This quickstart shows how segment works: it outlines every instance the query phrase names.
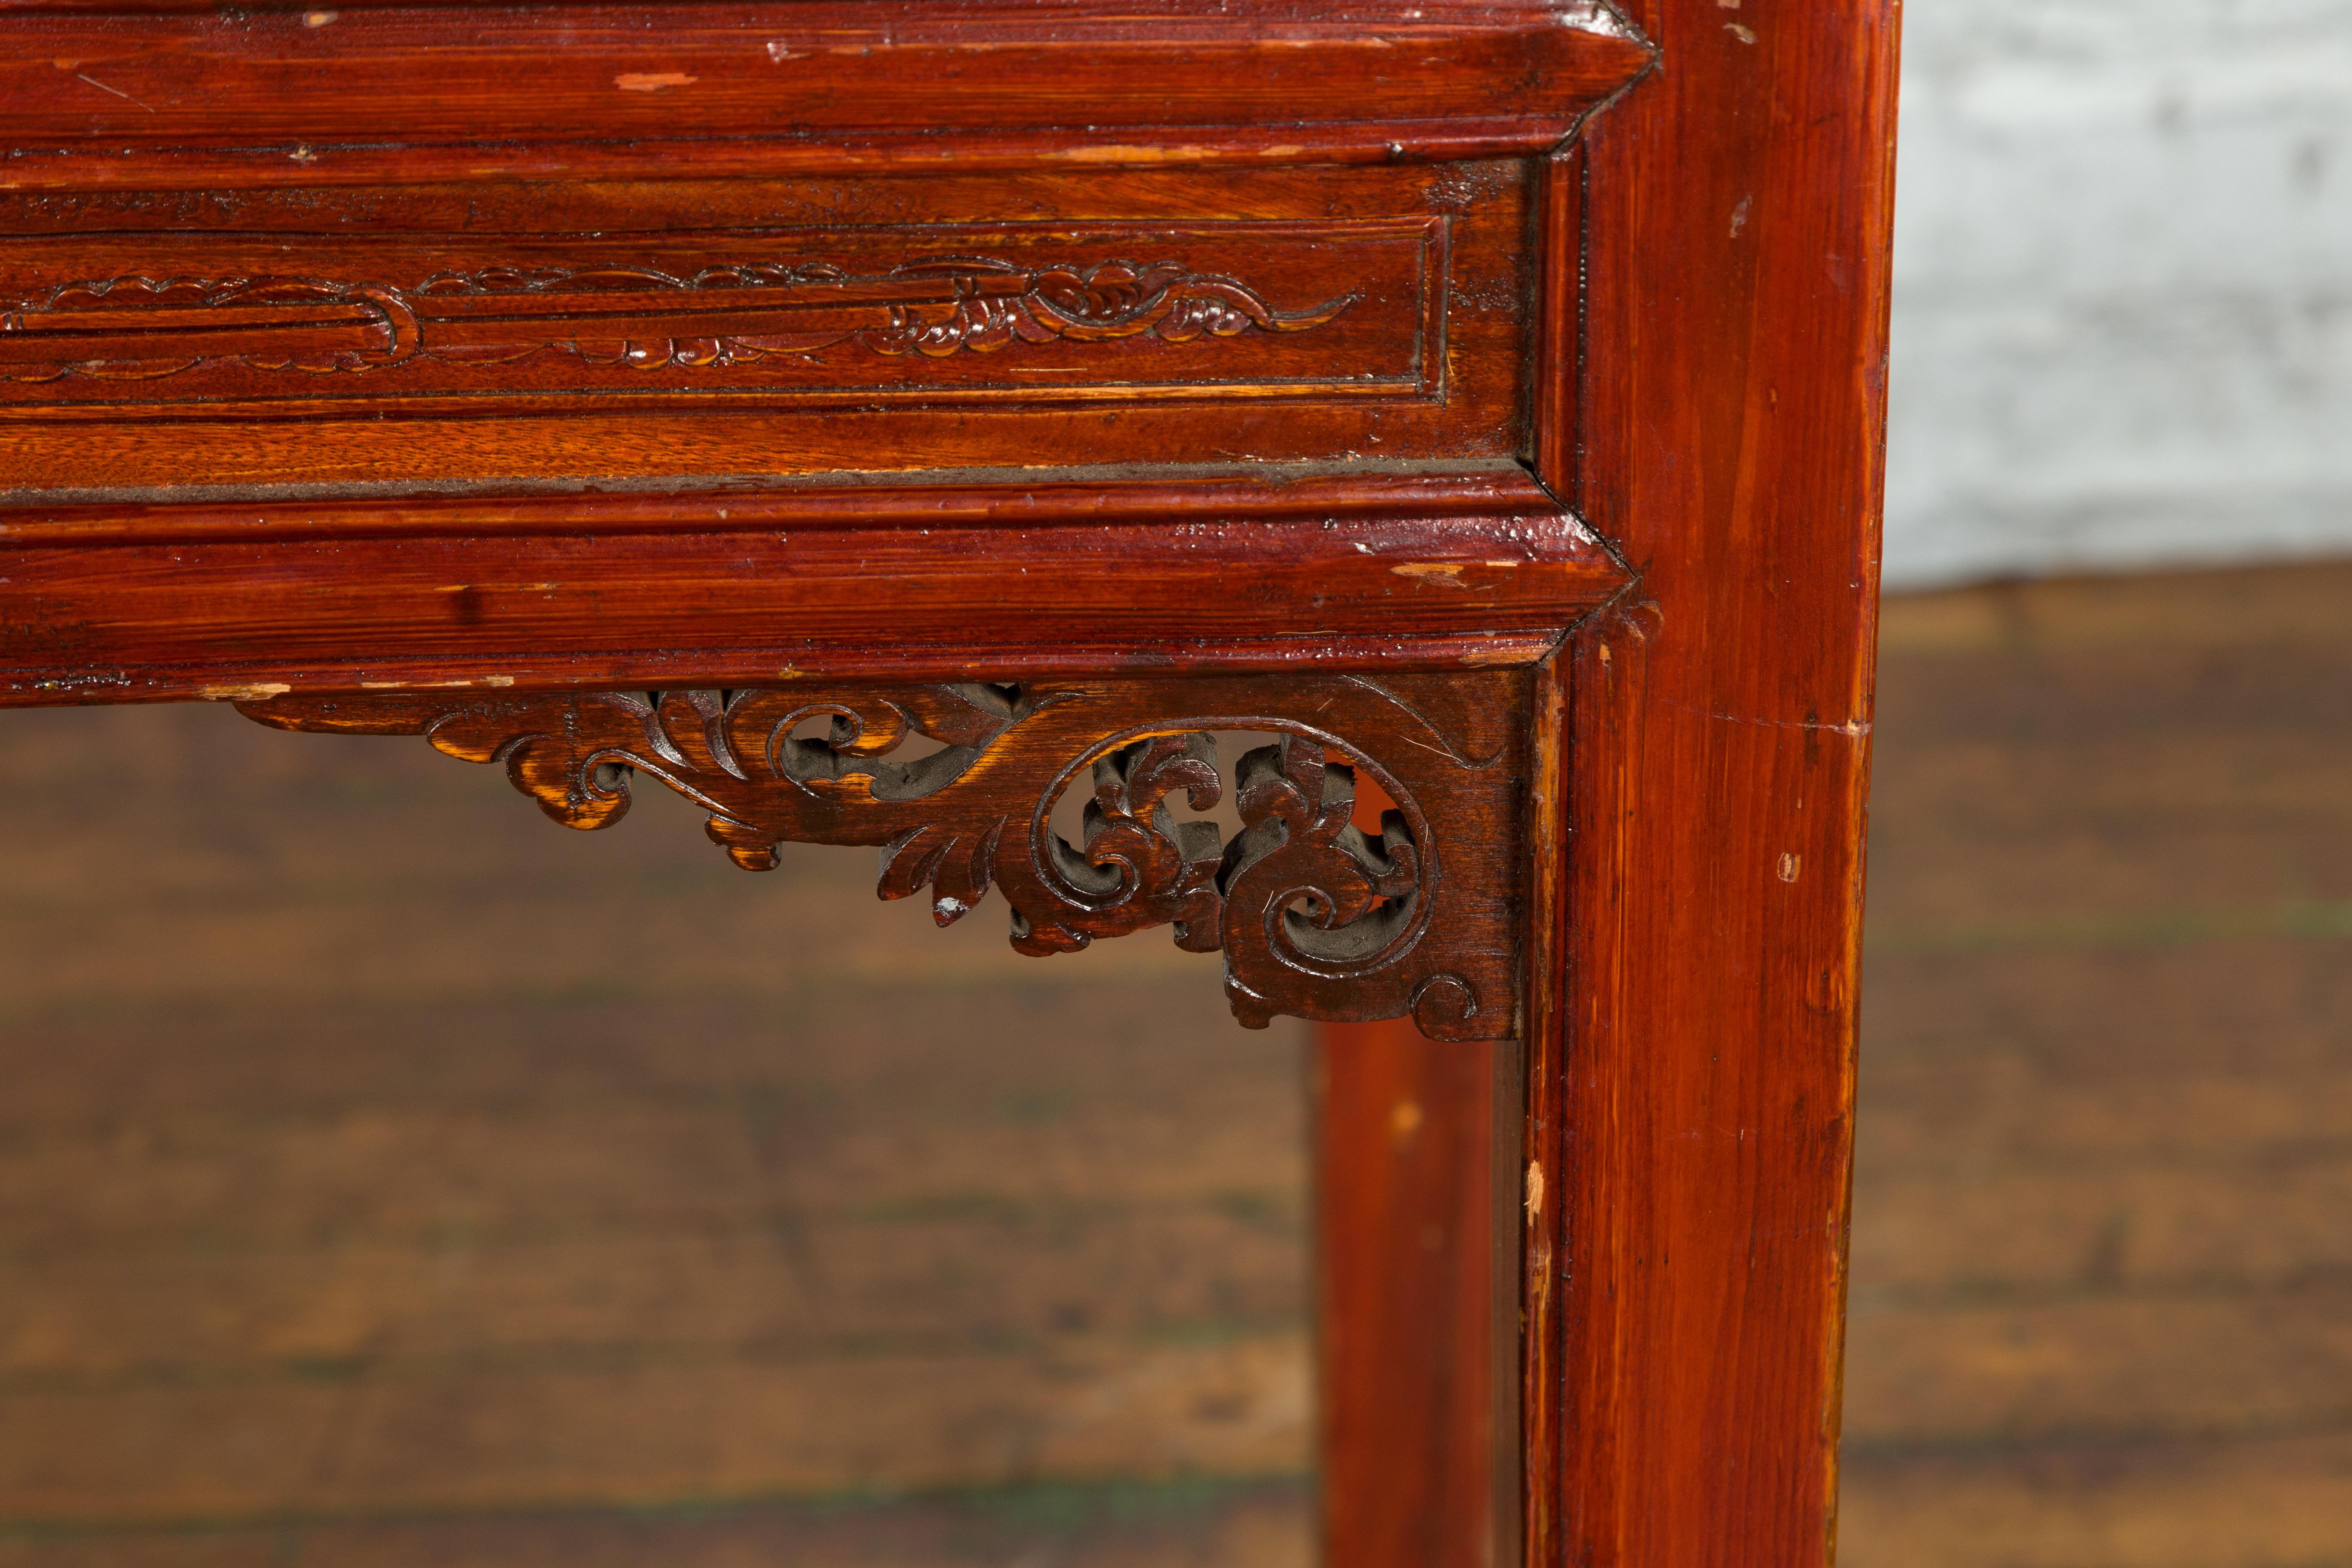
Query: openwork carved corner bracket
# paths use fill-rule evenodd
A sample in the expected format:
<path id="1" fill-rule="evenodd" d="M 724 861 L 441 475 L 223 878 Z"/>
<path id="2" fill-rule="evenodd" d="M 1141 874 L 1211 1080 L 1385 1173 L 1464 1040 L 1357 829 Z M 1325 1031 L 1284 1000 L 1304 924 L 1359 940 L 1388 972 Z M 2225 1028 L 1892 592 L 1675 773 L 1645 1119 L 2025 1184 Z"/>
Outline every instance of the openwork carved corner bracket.
<path id="1" fill-rule="evenodd" d="M 1263 1027 L 1277 1013 L 1332 1021 L 1407 1016 L 1436 1038 L 1494 1038 L 1515 1030 L 1518 747 L 1514 674 L 1480 672 L 1444 676 L 1192 679 L 1021 685 L 840 686 L 489 696 L 414 693 L 240 702 L 249 718 L 285 730 L 422 734 L 447 755 L 504 765 L 515 785 L 566 826 L 604 828 L 626 813 L 632 774 L 652 776 L 709 811 L 707 831 L 740 867 L 769 869 L 784 842 L 878 846 L 881 897 L 901 899 L 929 888 L 939 924 L 962 918 L 995 886 L 1011 906 L 1013 945 L 1032 955 L 1076 950 L 1099 938 L 1169 924 L 1180 948 L 1223 953 L 1226 994 L 1242 1023 Z M 1233 771 L 1234 836 L 1204 817 L 1225 795 L 1218 737 L 1251 735 Z M 1082 803 L 1076 841 L 1055 826 L 1055 806 L 1075 791 Z"/>

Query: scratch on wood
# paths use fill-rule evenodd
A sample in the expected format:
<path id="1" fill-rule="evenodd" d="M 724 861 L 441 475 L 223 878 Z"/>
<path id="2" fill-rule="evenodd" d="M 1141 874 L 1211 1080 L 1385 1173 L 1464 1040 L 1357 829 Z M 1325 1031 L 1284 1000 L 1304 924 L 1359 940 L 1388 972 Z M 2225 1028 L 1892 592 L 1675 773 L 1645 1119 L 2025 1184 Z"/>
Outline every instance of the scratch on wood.
<path id="1" fill-rule="evenodd" d="M 77 79 L 103 91 L 131 102 L 150 113 L 155 112 L 152 107 L 132 97 L 129 94 L 80 73 L 76 73 Z"/>
<path id="2" fill-rule="evenodd" d="M 1813 721 L 1784 720 L 1740 715 L 1710 710 L 1668 700 L 1668 705 L 1687 712 L 1698 713 L 1714 721 L 1767 727 L 1840 733 L 1857 739 L 1868 737 L 1874 726 L 1867 721 L 1854 721 L 1840 723 Z"/>
<path id="3" fill-rule="evenodd" d="M 515 677 L 502 675 L 491 675 L 477 678 L 461 678 L 441 680 L 362 681 L 358 683 L 362 689 L 389 691 L 463 689 L 478 686 L 492 688 L 507 688 L 515 685 Z"/>
<path id="4" fill-rule="evenodd" d="M 1087 163 L 1144 164 L 1211 161 L 1225 150 L 1206 144 L 1184 144 L 1156 146 L 1119 143 L 1055 150 L 1048 155 L 1066 162 Z M 1276 144 L 1251 150 L 1262 161 L 1279 163 L 1296 159 L 1307 150 L 1302 144 Z"/>
<path id="5" fill-rule="evenodd" d="M 659 92 L 674 87 L 691 85 L 699 79 L 696 76 L 675 72 L 662 73 L 621 73 L 614 78 L 614 84 L 620 90 L 640 92 Z"/>

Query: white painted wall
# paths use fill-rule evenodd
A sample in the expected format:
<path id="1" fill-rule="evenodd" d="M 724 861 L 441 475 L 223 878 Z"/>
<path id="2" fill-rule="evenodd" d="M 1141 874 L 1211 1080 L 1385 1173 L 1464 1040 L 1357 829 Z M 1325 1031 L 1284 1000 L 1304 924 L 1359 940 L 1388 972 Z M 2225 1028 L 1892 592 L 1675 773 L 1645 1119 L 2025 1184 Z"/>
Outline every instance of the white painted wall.
<path id="1" fill-rule="evenodd" d="M 1888 586 L 1919 586 L 1993 575 L 2352 552 L 2352 0 L 1906 0 L 1885 562 Z"/>

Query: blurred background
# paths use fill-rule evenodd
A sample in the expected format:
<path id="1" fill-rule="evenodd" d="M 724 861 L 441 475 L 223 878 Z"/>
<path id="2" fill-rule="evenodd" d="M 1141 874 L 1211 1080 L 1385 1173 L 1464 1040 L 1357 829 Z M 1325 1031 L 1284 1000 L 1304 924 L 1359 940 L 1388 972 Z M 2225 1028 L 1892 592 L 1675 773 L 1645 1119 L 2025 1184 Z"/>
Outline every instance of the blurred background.
<path id="1" fill-rule="evenodd" d="M 877 900 L 872 850 L 791 847 L 775 872 L 737 871 L 701 833 L 701 812 L 653 785 L 614 830 L 569 833 L 515 795 L 500 768 L 455 763 L 417 740 L 282 734 L 215 705 L 13 711 L 0 721 L 0 1566 L 255 1568 L 280 1564 L 465 1568 L 1012 1565 L 1264 1568 L 1307 1563 L 1314 1522 L 1304 1028 L 1243 1031 L 1226 1011 L 1214 957 L 1180 952 L 1161 931 L 1045 961 L 1013 954 L 998 900 L 942 932 L 921 903 Z"/>
<path id="2" fill-rule="evenodd" d="M 1845 1568 L 2308 1568 L 2352 1563 L 2352 3 L 2329 0 L 1907 0 L 1906 21 L 1882 658 L 1875 744 L 1841 1538 Z"/>
<path id="3" fill-rule="evenodd" d="M 214 707 L 5 714 L 0 735 L 0 1568 L 589 1564 L 1299 1568 L 1314 1537 L 1306 1035 L 1235 1029 L 1200 960 L 1148 935 L 1042 963 L 1010 954 L 993 908 L 947 932 L 871 895 L 867 854 L 804 848 L 767 878 L 732 871 L 659 789 L 616 831 L 573 836 L 544 824 L 499 776 L 403 741 L 278 735 Z M 2352 0 L 1912 0 L 1907 14 L 1891 452 L 1841 1536 L 1846 1568 L 2338 1568 L 2352 1563 Z"/>
<path id="4" fill-rule="evenodd" d="M 1885 585 L 1901 591 L 1989 578 L 2314 557 L 2352 551 L 2352 3 L 2324 0 L 1906 0 Z"/>

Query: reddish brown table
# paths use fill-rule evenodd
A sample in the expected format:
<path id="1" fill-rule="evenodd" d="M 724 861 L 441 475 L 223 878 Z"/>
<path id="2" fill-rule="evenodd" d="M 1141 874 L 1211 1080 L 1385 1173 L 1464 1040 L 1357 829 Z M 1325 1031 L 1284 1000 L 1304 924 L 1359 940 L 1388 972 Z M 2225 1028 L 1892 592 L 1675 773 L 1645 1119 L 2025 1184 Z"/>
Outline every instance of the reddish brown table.
<path id="1" fill-rule="evenodd" d="M 249 9 L 29 0 L 0 12 L 0 693 L 15 704 L 223 699 L 280 728 L 404 733 L 508 772 L 556 820 L 602 827 L 646 775 L 704 804 L 724 852 L 756 870 L 788 839 L 881 846 L 885 897 L 920 894 L 945 923 L 999 892 L 1024 951 L 1054 953 L 1157 925 L 1222 963 L 1236 1014 L 1327 1020 L 1320 1160 L 1328 1559 L 1336 1565 L 1816 1563 L 1830 1552 L 1884 363 L 1895 27 L 1878 0 L 1758 10 L 1735 0 L 1301 7 L 1276 0 L 932 0 Z M 1245 826 L 1228 840 L 1189 816 L 1225 791 Z M 1073 790 L 1094 803 L 1074 846 L 1046 818 Z M 1238 760 L 1209 737 L 1258 732 Z"/>

